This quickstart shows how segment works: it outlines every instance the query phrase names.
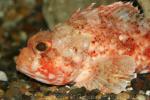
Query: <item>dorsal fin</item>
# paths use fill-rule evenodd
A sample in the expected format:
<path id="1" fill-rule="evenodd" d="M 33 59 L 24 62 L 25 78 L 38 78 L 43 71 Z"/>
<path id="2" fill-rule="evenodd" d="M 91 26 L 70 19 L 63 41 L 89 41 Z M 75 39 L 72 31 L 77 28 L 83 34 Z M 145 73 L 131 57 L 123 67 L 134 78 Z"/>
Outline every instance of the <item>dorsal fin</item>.
<path id="1" fill-rule="evenodd" d="M 146 35 L 150 30 L 150 19 L 148 19 L 144 18 L 143 14 L 140 14 L 140 12 L 137 7 L 134 7 L 131 2 L 124 3 L 122 2 L 117 2 L 110 5 L 104 6 L 100 6 L 96 8 L 92 8 L 91 6 L 86 9 L 80 10 L 79 12 L 79 10 L 75 13 L 74 13 L 70 19 L 69 18 L 68 24 L 76 28 L 93 33 L 100 33 L 101 31 L 101 26 L 102 28 L 104 27 L 108 29 L 113 31 L 113 30 L 124 33 L 134 34 L 139 30 L 141 35 Z M 121 26 L 123 27 L 120 27 Z"/>
<path id="2" fill-rule="evenodd" d="M 108 22 L 114 19 L 113 18 L 117 19 L 115 20 L 127 21 L 131 22 L 136 21 L 139 19 L 143 18 L 143 15 L 138 13 L 140 13 L 140 12 L 137 7 L 135 7 L 129 2 L 125 3 L 121 2 L 117 2 L 110 5 L 104 6 L 102 6 L 102 5 L 96 8 L 93 7 L 93 5 L 90 6 L 85 9 L 79 11 L 79 9 L 76 13 L 75 12 L 69 20 L 68 22 L 78 27 L 87 25 L 94 26 L 99 24 L 100 25 L 101 23 L 101 19 L 102 21 L 107 20 Z"/>
<path id="3" fill-rule="evenodd" d="M 106 15 L 107 16 L 114 17 L 118 19 L 121 19 L 126 21 L 127 20 L 132 20 L 130 21 L 135 20 L 135 18 L 140 17 L 142 16 L 139 14 L 140 12 L 137 7 L 134 7 L 131 2 L 124 3 L 122 2 L 118 2 L 107 6 L 101 6 L 99 7 L 100 11 L 100 13 Z"/>

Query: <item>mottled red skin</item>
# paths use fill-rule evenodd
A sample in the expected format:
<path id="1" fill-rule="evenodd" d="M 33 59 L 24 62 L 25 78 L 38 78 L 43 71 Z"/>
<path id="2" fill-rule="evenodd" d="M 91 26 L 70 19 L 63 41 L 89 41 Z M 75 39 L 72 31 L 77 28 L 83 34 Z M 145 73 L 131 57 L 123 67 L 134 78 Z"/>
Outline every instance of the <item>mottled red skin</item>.
<path id="1" fill-rule="evenodd" d="M 70 81 L 66 79 L 68 79 L 67 76 L 68 78 L 71 74 L 72 73 L 67 73 L 63 72 L 63 69 L 62 71 L 61 66 L 57 68 L 55 68 L 52 62 L 48 60 L 47 61 L 44 57 L 42 60 L 41 58 L 41 65 L 42 65 L 37 71 L 41 73 L 46 76 L 48 76 L 49 73 L 57 75 L 57 72 L 58 70 L 62 72 L 63 75 L 64 73 L 64 78 L 62 83 L 58 85 L 63 85 L 69 82 Z M 57 77 L 55 77 L 55 78 L 51 80 L 48 78 L 47 79 L 47 80 L 52 82 L 56 80 Z M 48 71 L 43 71 L 43 70 L 47 70 Z"/>
<path id="2" fill-rule="evenodd" d="M 122 23 L 122 20 L 112 14 L 119 8 L 127 8 L 127 10 L 130 10 L 129 16 L 133 16 L 135 14 L 139 13 L 138 9 L 133 8 L 131 5 L 126 4 L 122 6 L 120 6 L 117 4 L 114 6 L 101 6 L 97 8 L 98 10 L 98 15 L 100 19 L 101 23 L 100 24 L 92 25 L 88 22 L 88 18 L 85 18 L 82 13 L 85 12 L 89 11 L 92 9 L 88 8 L 83 11 L 79 11 L 74 14 L 68 22 L 71 25 L 75 28 L 76 28 L 82 31 L 89 32 L 90 32 L 95 35 L 95 39 L 93 40 L 93 44 L 96 42 L 100 44 L 98 45 L 102 45 L 101 43 L 103 43 L 103 45 L 108 45 L 111 41 L 112 37 L 117 41 L 117 48 L 114 48 L 117 50 L 111 50 L 110 48 L 108 49 L 109 55 L 111 55 L 113 56 L 118 54 L 118 50 L 122 49 L 126 52 L 123 53 L 123 55 L 127 55 L 132 56 L 138 61 L 139 60 L 137 56 L 141 55 L 144 57 L 146 57 L 146 61 L 142 61 L 142 63 L 138 64 L 137 69 L 137 73 L 145 69 L 142 67 L 149 66 L 150 66 L 150 28 L 149 29 L 145 29 L 146 32 L 145 35 L 141 35 L 142 33 L 139 29 L 139 25 L 137 20 L 132 20 L 131 18 L 128 22 L 129 30 L 125 30 L 127 31 L 125 32 L 119 28 L 122 26 L 117 26 L 118 23 Z M 124 42 L 119 40 L 118 39 L 119 35 L 122 35 L 120 34 L 124 34 L 128 36 L 130 37 Z M 89 53 L 91 56 L 94 56 L 98 54 L 94 51 L 93 51 Z M 113 23 L 113 26 L 108 26 L 109 21 Z M 146 19 L 146 20 L 150 27 L 150 21 L 149 19 Z M 132 37 L 135 35 L 139 36 L 137 37 L 139 38 Z M 141 51 L 142 46 L 145 50 L 143 51 Z M 106 55 L 107 49 L 104 53 L 103 51 L 102 54 L 105 53 Z M 80 23 L 76 22 L 80 20 Z M 102 33 L 103 31 L 104 29 L 104 34 Z M 150 71 L 148 67 L 149 73 Z M 102 52 L 97 52 L 100 53 Z M 100 34 L 101 33 L 103 34 Z M 110 34 L 107 34 L 108 33 Z"/>

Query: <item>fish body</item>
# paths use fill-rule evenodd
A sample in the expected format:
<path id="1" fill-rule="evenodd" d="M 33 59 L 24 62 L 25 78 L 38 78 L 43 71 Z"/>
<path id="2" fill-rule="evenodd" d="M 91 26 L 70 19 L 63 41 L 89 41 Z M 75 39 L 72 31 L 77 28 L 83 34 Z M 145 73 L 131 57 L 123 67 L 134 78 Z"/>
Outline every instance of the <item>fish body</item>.
<path id="1" fill-rule="evenodd" d="M 56 85 L 63 85 L 71 83 L 75 83 L 75 86 L 79 87 L 83 86 L 89 90 L 96 89 L 100 89 L 104 93 L 119 93 L 124 90 L 129 83 L 134 77 L 134 74 L 146 70 L 150 73 L 150 20 L 145 18 L 139 13 L 138 9 L 131 5 L 133 4 L 127 3 L 118 2 L 113 4 L 105 6 L 100 6 L 96 8 L 93 8 L 92 5 L 85 9 L 76 11 L 69 20 L 62 24 L 57 25 L 52 31 L 42 31 L 36 34 L 30 38 L 26 47 L 22 49 L 20 55 L 18 56 L 16 61 L 17 65 L 17 69 L 27 75 L 35 79 L 44 83 Z"/>

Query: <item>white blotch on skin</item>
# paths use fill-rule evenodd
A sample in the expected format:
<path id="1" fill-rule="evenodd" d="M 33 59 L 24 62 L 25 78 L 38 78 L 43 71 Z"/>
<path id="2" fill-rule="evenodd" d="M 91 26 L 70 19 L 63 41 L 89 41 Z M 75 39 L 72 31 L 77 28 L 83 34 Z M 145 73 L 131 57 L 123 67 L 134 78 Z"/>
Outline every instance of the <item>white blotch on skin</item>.
<path id="1" fill-rule="evenodd" d="M 36 76 L 41 78 L 45 78 L 45 76 L 39 72 L 36 72 L 35 74 Z"/>
<path id="2" fill-rule="evenodd" d="M 54 62 L 55 66 L 60 66 L 64 65 L 64 61 L 62 57 L 56 57 Z"/>
<path id="3" fill-rule="evenodd" d="M 128 36 L 124 34 L 122 34 L 119 36 L 119 40 L 123 42 L 125 42 L 128 38 Z"/>
<path id="4" fill-rule="evenodd" d="M 86 49 L 88 48 L 90 43 L 89 42 L 89 41 L 84 40 L 83 44 L 83 48 Z"/>
<path id="5" fill-rule="evenodd" d="M 36 56 L 34 59 L 31 67 L 33 71 L 35 71 L 41 66 L 39 62 L 40 56 Z"/>
<path id="6" fill-rule="evenodd" d="M 76 55 L 73 57 L 73 61 L 77 63 L 79 63 L 83 60 L 82 59 L 81 55 Z"/>
<path id="7" fill-rule="evenodd" d="M 82 43 L 83 49 L 88 49 L 91 41 L 92 36 L 88 33 L 86 34 L 82 34 L 81 38 L 82 36 L 82 41 L 83 45 Z"/>
<path id="8" fill-rule="evenodd" d="M 75 82 L 79 82 L 85 80 L 87 80 L 89 77 L 91 75 L 89 70 L 87 68 L 86 70 L 81 72 L 75 80 Z"/>
<path id="9" fill-rule="evenodd" d="M 73 71 L 72 67 L 70 66 L 72 65 L 67 65 L 69 66 L 63 66 L 63 71 L 67 73 L 69 73 Z"/>
<path id="10" fill-rule="evenodd" d="M 48 77 L 50 80 L 55 78 L 56 76 L 53 74 L 49 73 Z"/>
<path id="11" fill-rule="evenodd" d="M 111 44 L 108 46 L 112 49 L 115 49 L 116 48 L 116 44 Z"/>
<path id="12" fill-rule="evenodd" d="M 123 50 L 118 50 L 119 55 L 121 55 L 125 52 Z"/>
<path id="13" fill-rule="evenodd" d="M 99 46 L 99 49 L 102 53 L 105 49 L 103 46 Z"/>
<path id="14" fill-rule="evenodd" d="M 74 56 L 74 51 L 71 49 L 68 49 L 64 50 L 63 54 L 65 57 L 69 57 Z"/>
<path id="15" fill-rule="evenodd" d="M 30 58 L 27 60 L 32 61 L 32 59 Z"/>

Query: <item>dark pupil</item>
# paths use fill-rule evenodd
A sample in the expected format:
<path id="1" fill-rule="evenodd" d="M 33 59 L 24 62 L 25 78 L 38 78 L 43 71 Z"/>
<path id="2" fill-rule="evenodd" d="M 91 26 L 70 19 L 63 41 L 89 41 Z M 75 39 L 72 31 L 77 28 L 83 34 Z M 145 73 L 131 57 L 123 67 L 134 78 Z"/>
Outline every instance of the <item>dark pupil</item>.
<path id="1" fill-rule="evenodd" d="M 40 51 L 45 51 L 47 48 L 46 44 L 42 42 L 40 42 L 36 45 L 36 49 Z"/>

